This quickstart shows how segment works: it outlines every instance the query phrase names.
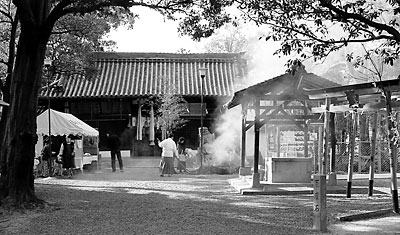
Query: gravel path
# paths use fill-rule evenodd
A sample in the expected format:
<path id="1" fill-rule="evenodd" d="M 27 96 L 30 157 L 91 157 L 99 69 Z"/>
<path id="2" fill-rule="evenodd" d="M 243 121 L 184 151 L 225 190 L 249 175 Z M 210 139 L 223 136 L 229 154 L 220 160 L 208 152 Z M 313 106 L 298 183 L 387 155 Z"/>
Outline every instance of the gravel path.
<path id="1" fill-rule="evenodd" d="M 312 230 L 312 195 L 274 196 L 244 196 L 237 193 L 228 183 L 228 179 L 238 177 L 234 175 L 191 175 L 181 174 L 163 178 L 159 177 L 157 168 L 128 168 L 122 173 L 97 173 L 76 175 L 73 179 L 63 179 L 49 178 L 36 180 L 36 192 L 39 197 L 47 201 L 46 206 L 22 213 L 15 212 L 11 214 L 4 211 L 0 213 L 0 234 L 107 234 L 248 234 L 323 234 Z M 350 200 L 343 195 L 328 195 L 328 234 L 344 234 L 342 224 L 335 217 L 351 213 L 390 208 L 391 196 L 383 193 L 370 198 L 363 194 L 354 194 Z M 385 186 L 386 182 L 379 186 Z"/>

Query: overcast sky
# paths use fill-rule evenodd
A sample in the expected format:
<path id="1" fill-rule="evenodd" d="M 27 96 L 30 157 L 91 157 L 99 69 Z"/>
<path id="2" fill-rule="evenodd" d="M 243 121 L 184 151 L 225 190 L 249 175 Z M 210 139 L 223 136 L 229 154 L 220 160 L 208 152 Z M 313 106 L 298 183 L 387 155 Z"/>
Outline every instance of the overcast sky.
<path id="1" fill-rule="evenodd" d="M 164 21 L 163 16 L 153 10 L 145 8 L 141 8 L 139 12 L 139 17 L 136 21 L 132 30 L 127 30 L 123 27 L 116 31 L 112 32 L 109 36 L 111 39 L 117 42 L 117 46 L 116 51 L 121 52 L 169 52 L 174 53 L 183 48 L 191 52 L 196 53 L 201 52 L 202 48 L 199 43 L 194 42 L 188 37 L 179 36 L 177 29 L 178 22 L 170 21 Z"/>
<path id="2" fill-rule="evenodd" d="M 182 48 L 188 50 L 192 53 L 200 53 L 204 52 L 203 45 L 205 43 L 194 42 L 187 36 L 179 36 L 177 29 L 178 22 L 170 21 L 164 21 L 163 16 L 157 12 L 146 8 L 135 8 L 138 13 L 140 18 L 136 20 L 133 29 L 128 30 L 122 27 L 118 30 L 110 33 L 109 38 L 117 42 L 116 52 L 152 52 L 175 53 Z M 273 52 L 278 48 L 280 43 L 271 41 L 258 40 L 259 37 L 257 33 L 260 29 L 250 27 L 246 27 L 246 35 L 251 38 L 247 50 L 249 66 L 249 77 L 250 85 L 281 74 L 285 72 L 286 68 L 284 65 L 288 58 L 273 55 Z M 256 35 L 250 35 L 254 33 Z"/>

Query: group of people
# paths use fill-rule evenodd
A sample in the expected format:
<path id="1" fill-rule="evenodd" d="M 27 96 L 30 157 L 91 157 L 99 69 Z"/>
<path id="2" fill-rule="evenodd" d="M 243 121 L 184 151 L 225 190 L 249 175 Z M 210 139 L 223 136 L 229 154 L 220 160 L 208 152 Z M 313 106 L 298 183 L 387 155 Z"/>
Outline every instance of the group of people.
<path id="1" fill-rule="evenodd" d="M 75 167 L 75 163 L 74 142 L 72 141 L 72 137 L 73 136 L 69 135 L 64 137 L 58 153 L 53 151 L 52 150 L 50 144 L 50 140 L 47 136 L 44 141 L 44 146 L 41 152 L 40 157 L 38 164 L 37 163 L 40 172 L 40 176 L 44 177 L 55 176 L 61 176 L 65 173 L 68 178 L 72 178 L 73 174 L 73 170 Z"/>
<path id="2" fill-rule="evenodd" d="M 41 152 L 39 163 L 40 175 L 44 177 L 53 176 L 61 176 L 65 174 L 71 179 L 73 175 L 73 170 L 75 167 L 75 160 L 74 145 L 71 134 L 70 136 L 65 136 L 58 153 L 51 150 L 49 138 L 44 139 L 44 146 Z M 173 140 L 174 136 L 171 132 L 166 140 L 158 141 L 158 144 L 162 149 L 160 165 L 160 176 L 168 175 L 169 176 L 176 173 L 174 161 L 177 160 L 177 170 L 182 173 L 187 171 L 186 166 L 186 161 L 188 157 L 185 144 L 185 137 L 180 137 L 177 144 Z M 116 159 L 118 162 L 120 171 L 123 172 L 123 165 L 120 148 L 120 141 L 118 136 L 107 133 L 107 147 L 109 148 L 111 155 L 112 172 L 116 172 Z"/>
<path id="3" fill-rule="evenodd" d="M 177 159 L 177 170 L 181 172 L 187 171 L 186 166 L 186 161 L 188 157 L 186 150 L 185 141 L 184 137 L 180 137 L 177 144 L 173 141 L 174 136 L 172 132 L 168 136 L 168 138 L 162 141 L 158 141 L 158 144 L 162 149 L 160 165 L 160 176 L 162 177 L 166 175 L 170 176 L 175 173 L 174 159 Z"/>
<path id="4" fill-rule="evenodd" d="M 158 141 L 158 145 L 162 148 L 162 157 L 160 163 L 160 176 L 162 177 L 166 175 L 170 176 L 175 173 L 174 160 L 177 159 L 177 170 L 181 172 L 187 171 L 186 166 L 186 161 L 188 157 L 186 150 L 185 141 L 184 137 L 180 137 L 177 145 L 173 139 L 174 135 L 171 133 L 168 138 L 162 141 Z M 119 168 L 122 173 L 123 171 L 123 165 L 120 148 L 120 142 L 119 137 L 113 134 L 107 133 L 107 146 L 110 151 L 112 172 L 116 172 L 116 160 L 118 160 Z"/>

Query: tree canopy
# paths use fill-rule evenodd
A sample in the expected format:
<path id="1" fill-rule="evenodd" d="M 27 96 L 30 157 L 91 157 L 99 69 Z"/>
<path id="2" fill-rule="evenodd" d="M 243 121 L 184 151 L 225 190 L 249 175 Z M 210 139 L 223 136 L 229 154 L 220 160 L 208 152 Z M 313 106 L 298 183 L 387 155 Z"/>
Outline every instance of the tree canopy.
<path id="1" fill-rule="evenodd" d="M 277 52 L 286 55 L 294 55 L 299 59 L 303 59 L 313 58 L 316 60 L 323 59 L 331 53 L 347 46 L 352 43 L 369 43 L 369 50 L 383 59 L 384 63 L 392 65 L 399 57 L 399 48 L 400 38 L 398 13 L 400 8 L 399 2 L 390 0 L 361 0 L 353 1 L 321 0 L 315 1 L 311 0 L 295 1 L 297 0 L 280 1 L 272 0 L 246 1 L 238 0 L 236 2 L 244 18 L 260 25 L 266 25 L 270 26 L 272 31 L 271 35 L 274 40 L 283 42 Z M 355 59 L 360 56 L 350 52 L 347 56 L 348 61 Z"/>

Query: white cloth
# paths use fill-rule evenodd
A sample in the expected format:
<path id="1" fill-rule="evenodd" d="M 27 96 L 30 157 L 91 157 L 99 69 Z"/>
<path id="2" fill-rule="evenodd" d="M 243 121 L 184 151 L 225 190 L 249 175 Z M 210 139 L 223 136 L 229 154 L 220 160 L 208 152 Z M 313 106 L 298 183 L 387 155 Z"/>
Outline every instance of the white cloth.
<path id="1" fill-rule="evenodd" d="M 166 157 L 171 157 L 178 156 L 177 148 L 176 143 L 170 138 L 168 138 L 158 143 L 159 147 L 163 148 L 162 149 L 162 153 L 161 156 Z"/>

